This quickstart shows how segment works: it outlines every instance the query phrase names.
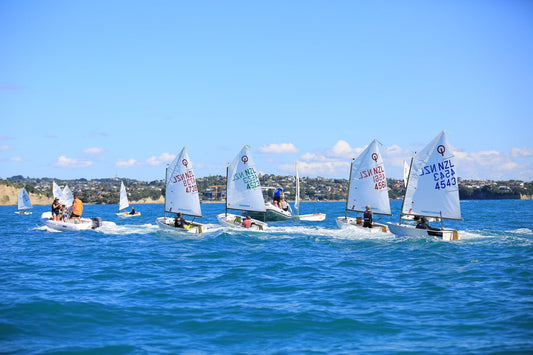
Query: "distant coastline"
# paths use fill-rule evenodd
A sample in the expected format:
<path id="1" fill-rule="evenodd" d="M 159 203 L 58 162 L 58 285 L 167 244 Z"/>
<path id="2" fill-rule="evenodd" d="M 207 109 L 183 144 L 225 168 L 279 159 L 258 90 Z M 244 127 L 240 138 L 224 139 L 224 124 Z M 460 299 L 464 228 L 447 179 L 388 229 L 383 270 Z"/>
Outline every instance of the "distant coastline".
<path id="1" fill-rule="evenodd" d="M 533 194 L 510 194 L 492 193 L 484 191 L 465 198 L 461 197 L 461 200 L 499 200 L 506 199 L 529 200 L 533 199 Z M 0 206 L 17 206 L 17 196 L 20 189 L 0 183 Z M 53 199 L 40 194 L 30 193 L 30 198 L 34 206 L 51 205 Z M 130 205 L 155 204 L 164 204 L 164 197 L 160 196 L 158 199 L 146 198 L 130 201 Z M 330 200 L 324 200 L 311 199 L 300 201 L 304 203 L 326 201 L 328 202 L 343 201 L 338 199 Z M 224 200 L 201 200 L 201 203 L 224 203 Z M 85 204 L 113 204 L 111 203 L 93 203 L 85 202 Z"/>

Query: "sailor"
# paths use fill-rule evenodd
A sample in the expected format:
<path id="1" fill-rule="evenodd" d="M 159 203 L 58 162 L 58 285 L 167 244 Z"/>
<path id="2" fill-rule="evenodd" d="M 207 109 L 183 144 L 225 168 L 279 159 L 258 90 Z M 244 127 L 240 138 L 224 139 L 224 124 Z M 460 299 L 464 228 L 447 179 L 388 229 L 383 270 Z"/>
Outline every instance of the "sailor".
<path id="1" fill-rule="evenodd" d="M 284 190 L 279 186 L 281 185 L 277 184 L 274 192 L 274 196 L 273 201 L 276 202 L 277 200 L 277 202 L 278 207 L 281 201 L 281 196 Z M 275 203 L 274 203 L 275 205 L 277 204 Z"/>
<path id="2" fill-rule="evenodd" d="M 52 216 L 53 220 L 58 220 L 61 218 L 59 217 L 60 213 L 61 205 L 59 201 L 59 198 L 55 198 L 52 205 L 51 210 L 52 208 Z"/>
<path id="3" fill-rule="evenodd" d="M 71 214 L 70 219 L 73 219 L 80 220 L 83 210 L 83 204 L 81 200 L 81 198 L 80 200 L 77 193 L 76 195 L 75 193 L 74 198 L 71 208 L 72 210 Z"/>
<path id="4" fill-rule="evenodd" d="M 184 220 L 186 219 L 183 218 L 181 213 L 178 213 L 174 219 L 174 226 L 177 228 L 185 228 L 189 223 Z"/>
<path id="5" fill-rule="evenodd" d="M 427 223 L 427 219 L 425 217 L 421 217 L 418 221 L 416 227 L 418 229 L 436 230 L 438 230 L 440 229 L 432 227 Z"/>
<path id="6" fill-rule="evenodd" d="M 373 218 L 373 213 L 371 210 L 371 206 L 369 205 L 367 205 L 363 214 L 364 221 L 363 222 L 363 227 L 372 228 Z"/>

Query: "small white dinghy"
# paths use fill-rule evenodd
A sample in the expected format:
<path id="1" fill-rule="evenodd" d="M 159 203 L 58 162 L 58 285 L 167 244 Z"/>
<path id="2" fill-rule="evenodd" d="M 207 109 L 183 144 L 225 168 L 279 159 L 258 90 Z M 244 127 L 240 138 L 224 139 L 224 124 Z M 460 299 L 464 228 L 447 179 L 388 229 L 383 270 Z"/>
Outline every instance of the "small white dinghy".
<path id="1" fill-rule="evenodd" d="M 383 232 L 387 232 L 387 226 L 379 223 L 373 222 L 371 227 L 363 227 L 363 221 L 361 217 L 348 217 L 348 211 L 365 212 L 367 204 L 371 206 L 372 214 L 391 215 L 390 204 L 386 177 L 384 165 L 377 141 L 375 138 L 360 155 L 358 158 L 351 163 L 348 193 L 345 210 L 345 217 L 336 217 L 336 222 L 339 228 L 361 228 L 372 233 Z"/>
<path id="2" fill-rule="evenodd" d="M 300 212 L 300 191 L 299 174 L 298 163 L 296 160 L 295 165 L 295 178 L 296 182 L 295 201 L 295 208 L 298 214 L 293 218 L 303 221 L 324 221 L 327 215 L 323 213 L 317 213 L 301 215 Z"/>
<path id="3" fill-rule="evenodd" d="M 120 217 L 125 218 L 139 216 L 141 215 L 141 212 L 136 211 L 133 213 L 126 211 L 120 212 L 122 210 L 129 207 L 129 203 L 127 195 L 127 192 L 124 184 L 121 180 L 120 194 L 119 203 L 119 211 L 116 215 Z"/>
<path id="4" fill-rule="evenodd" d="M 442 224 L 440 229 L 418 229 L 415 225 L 407 224 L 402 224 L 402 220 L 405 215 L 414 215 L 428 218 L 438 218 L 442 223 L 442 219 L 462 220 L 461 215 L 458 183 L 453 156 L 445 132 L 443 131 L 429 143 L 429 144 L 412 159 L 407 182 L 406 192 L 404 196 L 399 224 L 388 223 L 389 230 L 396 235 L 403 236 L 418 236 L 422 237 L 435 236 L 447 241 L 456 240 L 460 238 L 457 230 L 443 228 Z"/>
<path id="5" fill-rule="evenodd" d="M 178 233 L 203 233 L 207 231 L 207 226 L 193 221 L 186 221 L 185 228 L 176 227 L 174 223 L 175 217 L 167 217 L 165 213 L 180 214 L 196 217 L 202 217 L 201 207 L 198 190 L 192 163 L 188 155 L 187 149 L 185 146 L 178 156 L 172 162 L 166 170 L 166 189 L 164 211 L 164 216 L 156 219 L 156 224 L 163 230 Z"/>
<path id="6" fill-rule="evenodd" d="M 227 213 L 227 209 L 231 209 L 252 212 L 266 212 L 265 204 L 263 198 L 259 176 L 254 162 L 248 151 L 249 146 L 245 145 L 227 168 L 226 173 L 226 194 L 225 213 L 220 214 L 216 217 L 221 225 L 229 227 L 265 231 L 268 227 L 267 223 L 251 218 L 250 222 L 246 222 L 250 227 L 245 227 L 245 216 Z"/>
<path id="7" fill-rule="evenodd" d="M 26 189 L 23 187 L 18 194 L 17 199 L 18 210 L 14 213 L 21 215 L 30 215 L 33 213 L 29 210 L 33 207 L 28 193 Z"/>

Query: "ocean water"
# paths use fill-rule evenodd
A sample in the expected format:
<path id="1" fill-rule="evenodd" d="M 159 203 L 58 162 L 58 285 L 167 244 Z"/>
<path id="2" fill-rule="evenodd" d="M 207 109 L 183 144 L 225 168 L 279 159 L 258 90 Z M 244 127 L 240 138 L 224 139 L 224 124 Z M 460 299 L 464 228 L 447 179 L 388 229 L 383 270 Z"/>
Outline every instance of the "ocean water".
<path id="1" fill-rule="evenodd" d="M 83 216 L 97 216 L 117 224 L 86 232 L 53 232 L 40 224 L 39 215 L 50 207 L 36 206 L 31 216 L 14 215 L 15 207 L 0 207 L 0 353 L 27 354 L 430 354 L 533 354 L 533 201 L 506 200 L 502 201 L 461 201 L 463 220 L 446 222 L 446 226 L 459 229 L 462 240 L 445 242 L 432 238 L 399 238 L 389 234 L 374 234 L 337 229 L 334 218 L 345 214 L 342 202 L 302 203 L 302 213 L 323 212 L 328 214 L 325 222 L 276 222 L 268 232 L 239 232 L 219 228 L 208 234 L 179 236 L 161 232 L 153 221 L 162 214 L 163 205 L 135 205 L 142 217 L 120 219 L 115 216 L 117 205 L 86 205 Z M 203 204 L 204 222 L 216 224 L 216 214 L 223 212 L 224 204 Z M 392 200 L 393 215 L 380 220 L 396 222 L 401 202 Z"/>

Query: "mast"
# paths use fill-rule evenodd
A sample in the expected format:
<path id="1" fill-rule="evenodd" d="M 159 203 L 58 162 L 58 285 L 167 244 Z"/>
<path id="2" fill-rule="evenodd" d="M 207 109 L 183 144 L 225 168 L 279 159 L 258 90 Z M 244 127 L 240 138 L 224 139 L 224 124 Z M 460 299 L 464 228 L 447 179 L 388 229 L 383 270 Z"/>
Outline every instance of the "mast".
<path id="1" fill-rule="evenodd" d="M 227 208 L 228 190 L 228 182 L 229 168 L 229 164 L 226 169 L 226 181 L 225 198 L 225 216 L 227 217 Z"/>
<path id="2" fill-rule="evenodd" d="M 405 190 L 404 196 L 400 213 L 399 224 L 401 225 L 401 218 L 403 214 L 403 210 L 405 202 L 405 200 L 409 186 L 410 182 L 410 177 L 411 175 L 413 162 L 414 158 L 411 158 L 411 160 L 409 168 L 409 173 L 407 178 L 407 182 Z"/>
<path id="3" fill-rule="evenodd" d="M 351 164 L 350 162 L 350 166 L 349 183 L 347 193 L 345 211 L 345 220 L 347 217 L 348 205 L 349 201 L 350 191 L 352 180 L 352 176 L 353 166 L 355 159 L 356 158 L 353 158 Z"/>

